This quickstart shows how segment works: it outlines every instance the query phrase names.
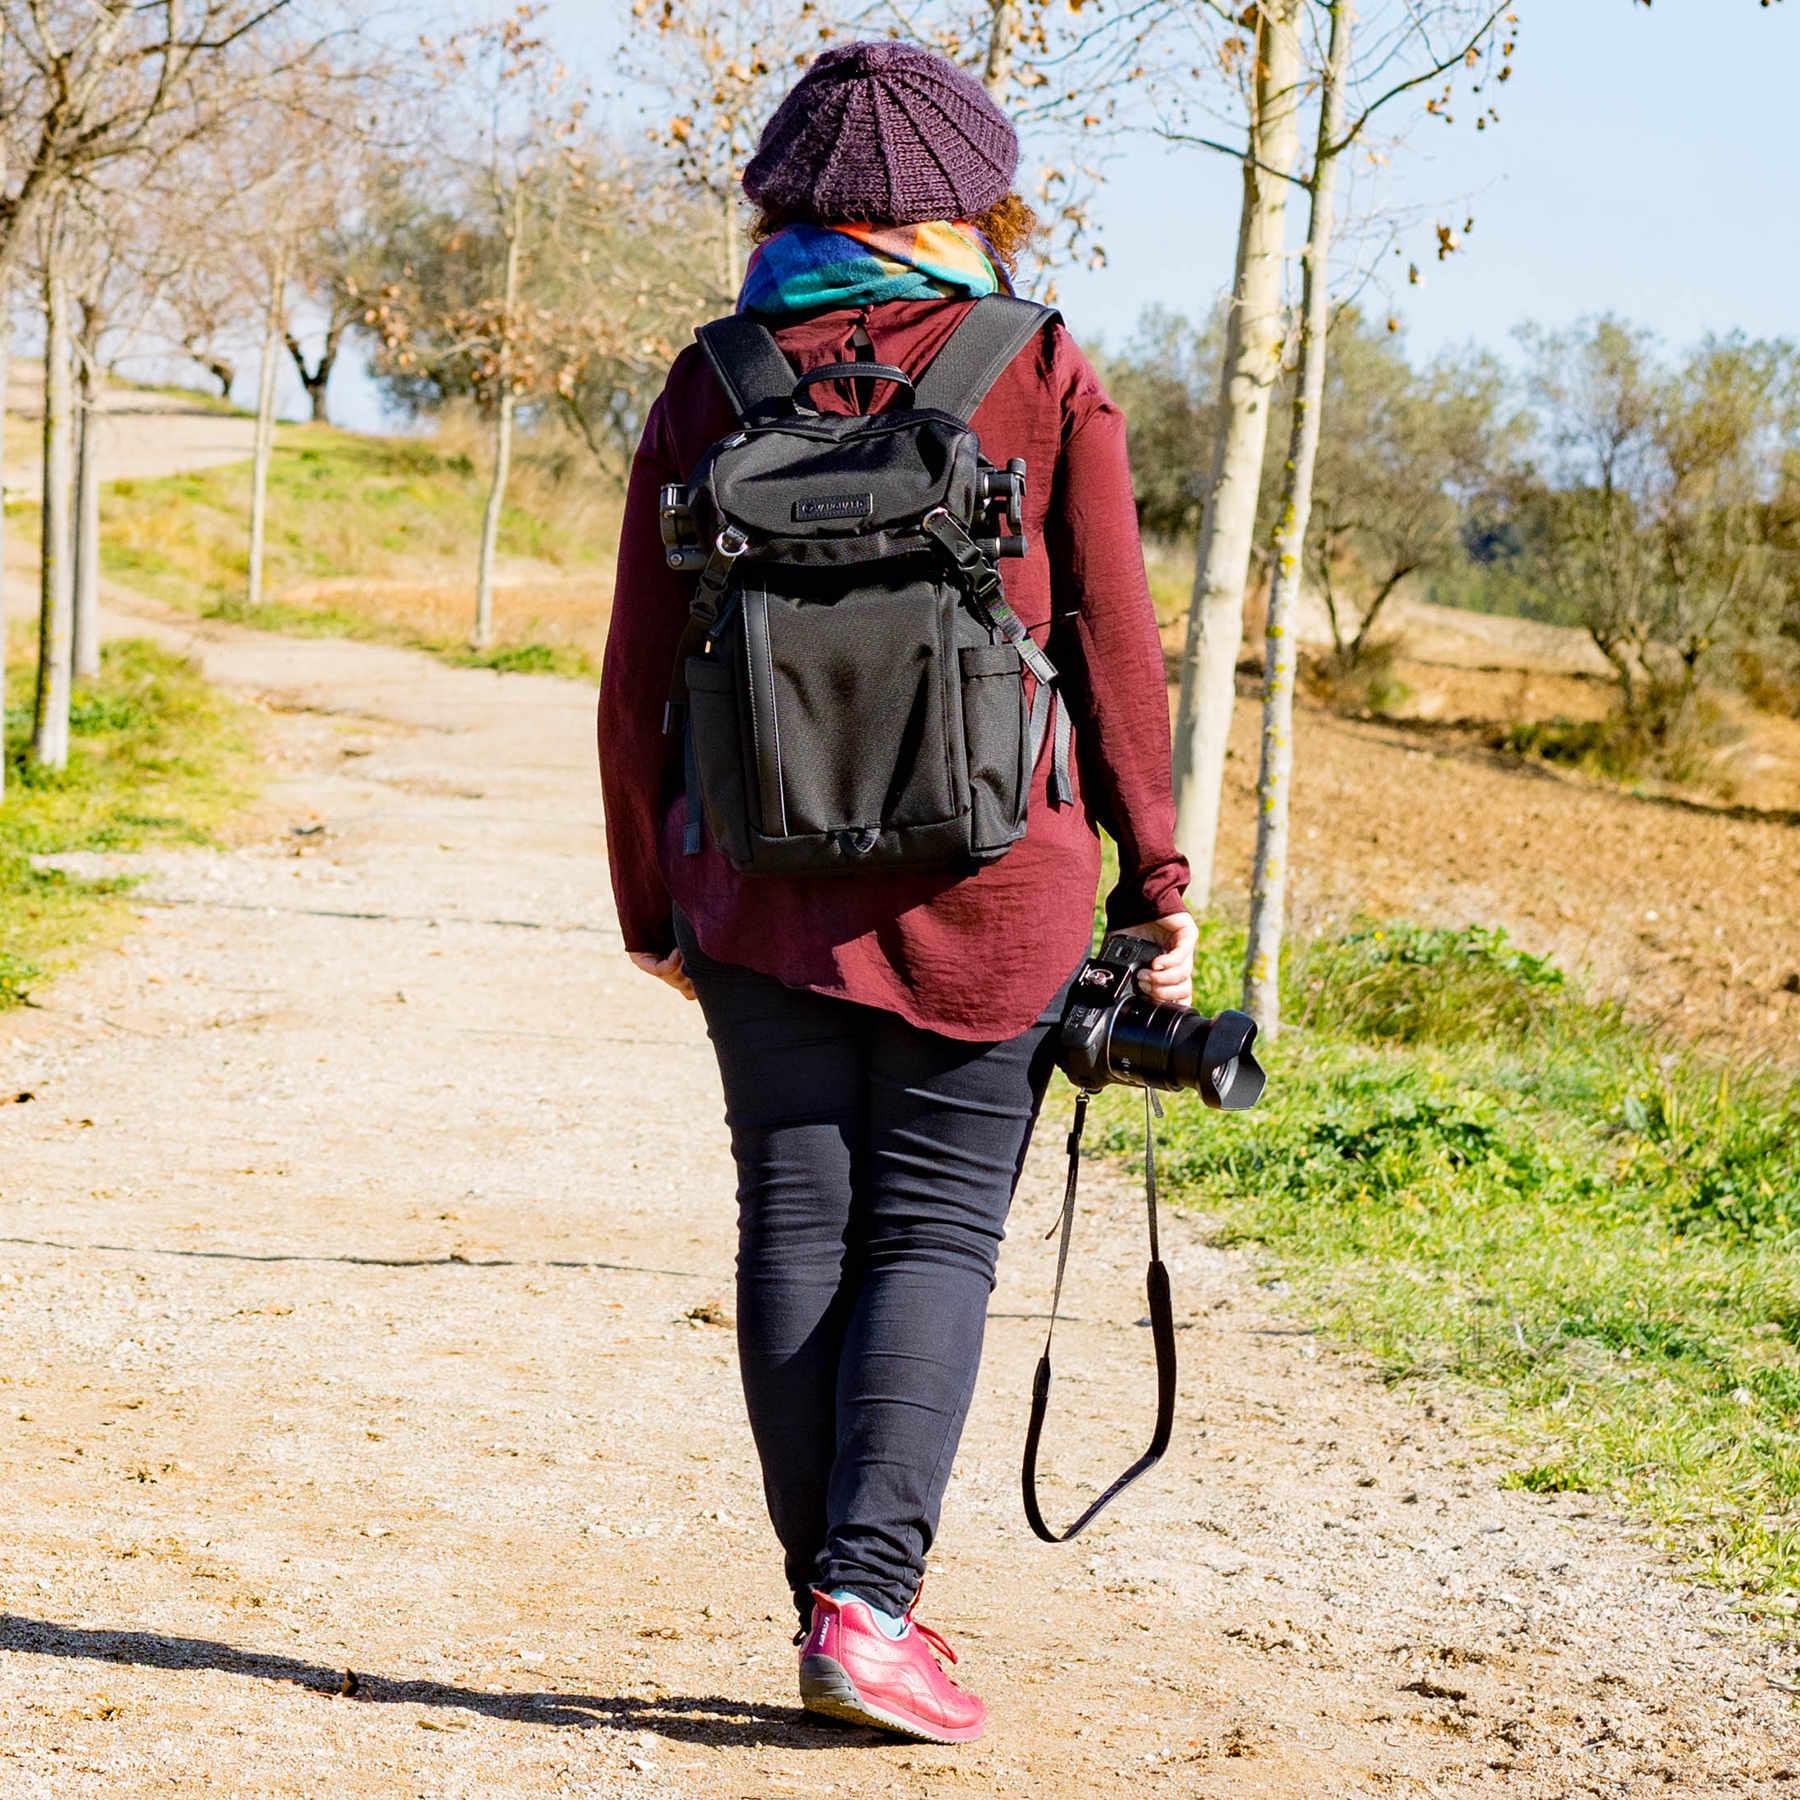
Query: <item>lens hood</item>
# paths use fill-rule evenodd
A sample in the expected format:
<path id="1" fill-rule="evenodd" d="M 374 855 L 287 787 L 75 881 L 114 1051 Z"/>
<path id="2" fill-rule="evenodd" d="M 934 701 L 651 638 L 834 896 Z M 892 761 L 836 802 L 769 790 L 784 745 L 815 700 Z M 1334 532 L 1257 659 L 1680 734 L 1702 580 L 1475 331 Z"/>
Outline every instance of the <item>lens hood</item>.
<path id="1" fill-rule="evenodd" d="M 1255 1107 L 1266 1086 L 1266 1074 L 1251 1050 L 1258 1032 L 1255 1020 L 1238 1010 L 1226 1010 L 1209 1021 L 1201 1056 L 1199 1088 L 1205 1105 L 1220 1110 L 1246 1110 Z"/>

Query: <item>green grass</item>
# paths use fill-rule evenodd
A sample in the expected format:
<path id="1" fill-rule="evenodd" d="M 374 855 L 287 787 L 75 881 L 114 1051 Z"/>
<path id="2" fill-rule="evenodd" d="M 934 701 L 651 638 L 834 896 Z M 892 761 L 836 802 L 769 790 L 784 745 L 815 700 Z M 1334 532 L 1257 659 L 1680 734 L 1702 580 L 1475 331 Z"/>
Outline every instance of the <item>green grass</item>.
<path id="1" fill-rule="evenodd" d="M 1169 1109 L 1163 1163 L 1173 1193 L 1216 1218 L 1225 1241 L 1253 1245 L 1294 1284 L 1300 1306 L 1337 1337 L 1367 1352 L 1391 1382 L 1453 1382 L 1489 1401 L 1480 1409 L 1515 1462 L 1505 1484 L 1536 1492 L 1592 1492 L 1652 1523 L 1705 1575 L 1763 1599 L 1800 1592 L 1800 1088 L 1769 1071 L 1734 1073 L 1635 1027 L 1495 931 L 1376 924 L 1299 948 L 1287 988 L 1289 1030 L 1269 1053 L 1269 1092 L 1258 1113 L 1223 1119 L 1185 1098 Z M 1204 927 L 1196 994 L 1208 1004 L 1228 1003 L 1238 990 L 1242 935 L 1215 923 Z M 1107 1102 L 1108 1147 L 1131 1154 L 1137 1116 L 1123 1094 Z"/>
<path id="2" fill-rule="evenodd" d="M 179 382 L 141 381 L 115 375 L 110 380 L 110 386 L 128 396 L 139 395 L 173 402 L 185 410 L 212 413 L 222 416 L 251 417 L 253 413 L 211 388 L 202 388 Z"/>
<path id="3" fill-rule="evenodd" d="M 84 880 L 32 868 L 31 857 L 73 851 L 128 851 L 156 844 L 204 842 L 249 793 L 254 751 L 246 714 L 206 685 L 191 664 L 139 639 L 107 645 L 99 679 L 78 689 L 72 710 L 73 745 L 68 769 L 55 775 L 27 769 L 23 756 L 30 725 L 28 666 L 22 657 L 10 668 L 5 731 L 7 790 L 0 807 L 0 1010 L 28 1003 L 33 989 L 85 943 L 114 929 L 122 922 L 128 882 Z"/>
<path id="4" fill-rule="evenodd" d="M 271 467 L 264 603 L 246 604 L 248 469 L 243 463 L 109 486 L 102 503 L 103 561 L 109 576 L 184 610 L 280 632 L 352 637 L 422 648 L 471 666 L 591 677 L 596 665 L 595 644 L 565 630 L 533 637 L 536 620 L 510 618 L 502 591 L 496 648 L 470 652 L 461 587 L 473 592 L 475 554 L 486 491 L 485 474 L 456 441 L 366 437 L 326 427 L 284 427 Z M 567 454 L 529 451 L 521 457 L 501 526 L 501 555 L 532 560 L 551 573 L 602 567 L 616 540 L 616 495 Z M 337 584 L 329 598 L 303 592 L 319 583 Z M 360 594 L 358 578 L 382 589 Z"/>

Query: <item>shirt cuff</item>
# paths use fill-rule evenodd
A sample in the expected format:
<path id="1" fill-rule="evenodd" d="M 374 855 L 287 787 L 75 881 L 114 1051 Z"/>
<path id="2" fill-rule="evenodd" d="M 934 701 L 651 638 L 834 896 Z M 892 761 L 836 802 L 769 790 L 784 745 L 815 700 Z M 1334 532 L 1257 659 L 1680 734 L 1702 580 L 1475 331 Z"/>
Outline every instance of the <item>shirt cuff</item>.
<path id="1" fill-rule="evenodd" d="M 1186 859 L 1177 857 L 1167 862 L 1160 863 L 1130 879 L 1121 879 L 1108 896 L 1105 910 L 1108 930 L 1117 930 L 1173 915 L 1183 909 L 1183 896 L 1190 876 Z"/>

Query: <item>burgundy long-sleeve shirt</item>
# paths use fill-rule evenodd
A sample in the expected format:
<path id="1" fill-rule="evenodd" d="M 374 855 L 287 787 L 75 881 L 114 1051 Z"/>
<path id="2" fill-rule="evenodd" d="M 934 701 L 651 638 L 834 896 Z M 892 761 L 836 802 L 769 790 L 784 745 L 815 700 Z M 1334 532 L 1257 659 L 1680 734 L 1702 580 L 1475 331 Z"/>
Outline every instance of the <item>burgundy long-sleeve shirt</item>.
<path id="1" fill-rule="evenodd" d="M 692 584 L 665 564 L 658 514 L 659 485 L 688 479 L 703 451 L 736 423 L 729 402 L 697 347 L 680 354 L 650 415 L 631 472 L 600 697 L 599 746 L 612 881 L 626 948 L 665 954 L 672 946 L 671 906 L 682 909 L 709 956 L 767 973 L 785 984 L 888 1009 L 927 1029 L 972 1042 L 1013 1037 L 1034 1021 L 1088 946 L 1100 866 L 1097 826 L 1116 838 L 1122 875 L 1106 906 L 1113 927 L 1139 923 L 1177 911 L 1189 869 L 1174 847 L 1169 718 L 1162 660 L 1138 537 L 1122 417 L 1065 329 L 1053 324 L 1002 373 L 972 419 L 988 459 L 1026 458 L 1028 554 L 1002 564 L 1005 597 L 1057 666 L 1073 723 L 1075 804 L 1055 809 L 1047 799 L 1048 750 L 1033 773 L 1027 834 L 1003 858 L 968 875 L 879 874 L 799 879 L 739 875 L 707 838 L 701 854 L 684 855 L 681 744 L 662 732 L 662 711 Z M 798 372 L 854 356 L 851 337 L 860 323 L 878 359 L 919 375 L 947 340 L 971 303 L 934 298 L 838 309 L 779 324 L 775 335 Z M 854 410 L 845 382 L 810 390 L 821 410 Z"/>

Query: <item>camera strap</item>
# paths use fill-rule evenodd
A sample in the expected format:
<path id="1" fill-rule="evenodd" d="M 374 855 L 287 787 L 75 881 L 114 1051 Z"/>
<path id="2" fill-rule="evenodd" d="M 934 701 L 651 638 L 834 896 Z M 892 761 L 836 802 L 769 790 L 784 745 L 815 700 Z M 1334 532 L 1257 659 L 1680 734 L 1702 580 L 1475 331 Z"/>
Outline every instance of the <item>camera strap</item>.
<path id="1" fill-rule="evenodd" d="M 1027 1519 L 1036 1536 L 1047 1543 L 1068 1542 L 1085 1529 L 1114 1499 L 1161 1459 L 1172 1436 L 1177 1374 L 1176 1351 L 1169 1279 L 1160 1255 L 1153 1129 L 1154 1093 L 1145 1088 L 1145 1182 L 1150 1256 L 1145 1284 L 1155 1353 L 1158 1393 L 1154 1431 L 1148 1448 L 1060 1533 L 1052 1531 L 1045 1522 L 1036 1493 L 1037 1460 L 1052 1383 L 1051 1349 L 1070 1251 L 1077 1196 L 1081 1142 L 1091 1095 L 1080 1092 L 1067 1142 L 1068 1169 L 1059 1226 L 1060 1238 L 1052 1305 L 1044 1349 L 1036 1369 L 1022 1469 L 1022 1496 Z"/>

